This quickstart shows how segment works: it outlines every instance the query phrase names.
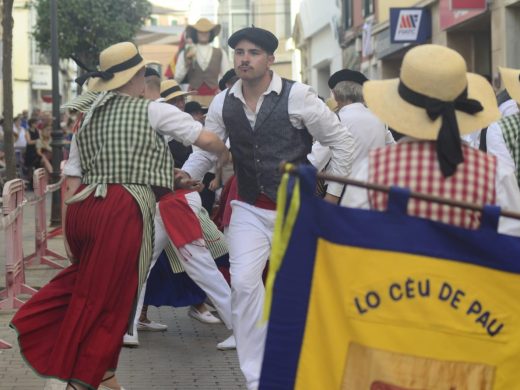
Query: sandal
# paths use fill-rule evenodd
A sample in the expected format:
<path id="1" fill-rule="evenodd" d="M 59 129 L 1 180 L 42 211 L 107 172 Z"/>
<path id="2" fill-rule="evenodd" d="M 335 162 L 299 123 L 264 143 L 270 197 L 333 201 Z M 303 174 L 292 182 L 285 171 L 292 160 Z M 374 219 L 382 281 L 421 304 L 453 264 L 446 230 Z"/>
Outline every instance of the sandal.
<path id="1" fill-rule="evenodd" d="M 105 386 L 101 384 L 100 384 L 98 388 L 98 390 L 116 390 L 109 387 Z M 112 375 L 108 377 L 103 379 L 101 383 L 102 383 L 115 377 L 115 374 Z M 119 386 L 119 390 L 126 390 L 121 386 Z"/>

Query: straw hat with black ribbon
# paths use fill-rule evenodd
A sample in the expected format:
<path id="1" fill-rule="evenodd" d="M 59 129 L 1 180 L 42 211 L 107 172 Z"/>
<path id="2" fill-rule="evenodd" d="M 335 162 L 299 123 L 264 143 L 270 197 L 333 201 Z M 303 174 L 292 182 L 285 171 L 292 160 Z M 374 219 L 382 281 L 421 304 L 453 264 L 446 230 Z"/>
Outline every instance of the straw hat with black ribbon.
<path id="1" fill-rule="evenodd" d="M 136 46 L 130 42 L 122 42 L 113 45 L 107 48 L 100 53 L 99 62 L 99 70 L 95 71 L 89 71 L 75 80 L 79 85 L 83 85 L 88 80 L 88 89 L 91 91 L 108 91 L 116 89 L 124 85 L 138 73 L 145 65 L 145 61 L 141 56 Z"/>
<path id="2" fill-rule="evenodd" d="M 439 45 L 428 44 L 418 46 L 408 51 L 403 60 L 399 78 L 386 80 L 366 81 L 363 86 L 364 99 L 369 109 L 390 127 L 403 134 L 419 139 L 436 141 L 437 157 L 444 177 L 452 176 L 463 159 L 460 136 L 482 129 L 501 117 L 497 106 L 494 92 L 488 81 L 482 76 L 467 72 L 465 60 L 456 51 Z"/>
<path id="3" fill-rule="evenodd" d="M 211 21 L 206 18 L 201 18 L 193 25 L 189 25 L 186 27 L 186 31 L 188 35 L 189 35 L 195 31 L 204 32 L 213 32 L 214 36 L 218 35 L 221 29 L 221 25 L 212 23 Z"/>
<path id="4" fill-rule="evenodd" d="M 183 91 L 179 85 L 175 80 L 166 80 L 161 82 L 160 92 L 160 96 L 166 101 L 173 99 L 180 96 L 186 96 L 196 94 L 196 91 Z"/>
<path id="5" fill-rule="evenodd" d="M 499 67 L 501 78 L 506 89 L 511 98 L 520 104 L 520 70 L 518 69 Z"/>

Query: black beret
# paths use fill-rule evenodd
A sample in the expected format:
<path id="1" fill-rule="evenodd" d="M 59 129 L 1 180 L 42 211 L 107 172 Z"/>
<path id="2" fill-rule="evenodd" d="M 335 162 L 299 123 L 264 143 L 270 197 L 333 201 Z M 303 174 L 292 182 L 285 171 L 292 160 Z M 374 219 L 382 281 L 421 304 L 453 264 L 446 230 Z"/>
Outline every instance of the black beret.
<path id="1" fill-rule="evenodd" d="M 339 82 L 344 81 L 349 81 L 357 83 L 361 85 L 366 81 L 368 81 L 367 77 L 360 72 L 348 69 L 344 69 L 334 73 L 328 80 L 328 85 L 330 89 L 333 89 Z"/>
<path id="2" fill-rule="evenodd" d="M 149 67 L 146 67 L 145 70 L 145 77 L 153 76 L 157 76 L 157 77 L 161 78 L 160 74 L 153 68 Z"/>
<path id="3" fill-rule="evenodd" d="M 204 107 L 204 108 L 201 106 L 199 102 L 195 101 L 190 101 L 185 104 L 185 109 L 183 110 L 187 113 L 193 113 L 200 112 L 204 114 L 207 113 L 208 109 Z"/>
<path id="4" fill-rule="evenodd" d="M 226 83 L 234 77 L 236 77 L 236 73 L 234 69 L 232 68 L 233 69 L 229 69 L 218 82 L 219 88 L 222 91 L 226 89 L 227 88 Z"/>
<path id="5" fill-rule="evenodd" d="M 274 53 L 278 46 L 278 40 L 274 34 L 267 30 L 252 26 L 254 27 L 248 27 L 237 31 L 230 36 L 228 40 L 228 45 L 234 49 L 237 44 L 242 40 L 247 40 L 259 46 L 269 53 Z"/>

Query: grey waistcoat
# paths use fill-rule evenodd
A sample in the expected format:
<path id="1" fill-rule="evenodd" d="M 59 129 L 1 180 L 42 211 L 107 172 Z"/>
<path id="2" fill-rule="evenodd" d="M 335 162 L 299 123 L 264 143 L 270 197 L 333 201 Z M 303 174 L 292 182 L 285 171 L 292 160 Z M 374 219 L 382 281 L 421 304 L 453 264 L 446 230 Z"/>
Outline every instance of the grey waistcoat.
<path id="1" fill-rule="evenodd" d="M 279 96 L 274 91 L 266 96 L 258 113 L 254 129 L 252 129 L 244 111 L 242 102 L 228 92 L 225 98 L 222 115 L 225 126 L 229 133 L 231 149 L 238 186 L 239 197 L 247 203 L 254 204 L 258 196 L 263 193 L 272 200 L 276 202 L 276 192 L 281 179 L 279 171 L 279 165 L 282 160 L 298 164 L 306 162 L 306 156 L 311 151 L 312 137 L 306 129 L 297 129 L 290 122 L 288 111 L 288 98 L 294 82 L 282 78 L 282 89 Z"/>

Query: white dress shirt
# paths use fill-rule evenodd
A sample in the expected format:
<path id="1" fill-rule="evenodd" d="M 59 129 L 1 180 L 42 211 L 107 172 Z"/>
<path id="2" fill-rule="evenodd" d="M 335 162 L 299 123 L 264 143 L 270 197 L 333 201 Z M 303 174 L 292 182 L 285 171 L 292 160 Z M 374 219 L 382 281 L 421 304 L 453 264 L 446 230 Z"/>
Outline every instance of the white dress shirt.
<path id="1" fill-rule="evenodd" d="M 395 143 L 392 133 L 388 130 L 387 126 L 383 123 L 362 103 L 354 103 L 343 106 L 337 113 L 341 122 L 348 129 L 355 139 L 358 147 L 353 158 L 352 175 L 356 173 L 357 167 L 362 160 L 367 157 L 370 150 L 374 149 Z M 314 142 L 311 153 L 307 157 L 309 161 L 318 171 L 322 171 L 326 166 L 331 156 L 330 149 L 322 145 L 318 142 Z M 327 166 L 326 172 L 330 173 Z"/>
<path id="2" fill-rule="evenodd" d="M 514 172 L 509 168 L 503 166 L 503 162 L 497 158 L 496 179 L 495 185 L 496 197 L 496 204 L 502 208 L 509 211 L 520 212 L 520 190 L 518 186 Z M 368 192 L 365 188 L 349 186 L 349 190 L 345 194 L 340 203 L 342 206 L 356 208 L 369 209 L 370 205 L 368 196 Z M 520 236 L 520 220 L 500 217 L 498 231 L 502 233 L 516 236 Z M 367 157 L 359 164 L 358 169 L 352 179 L 367 182 L 369 177 L 369 161 Z M 403 138 L 403 142 L 410 138 Z"/>
<path id="3" fill-rule="evenodd" d="M 350 133 L 339 121 L 337 117 L 317 96 L 310 86 L 296 82 L 292 87 L 289 95 L 288 112 L 291 124 L 298 129 L 307 129 L 311 135 L 323 145 L 330 147 L 332 157 L 329 166 L 328 173 L 342 177 L 346 177 L 350 174 L 356 146 L 355 140 Z M 247 105 L 242 93 L 242 80 L 238 80 L 231 88 L 229 92 L 241 101 L 246 116 L 253 130 L 257 116 L 265 97 L 273 91 L 280 95 L 282 88 L 282 80 L 280 76 L 273 72 L 271 82 L 267 89 L 259 99 L 255 111 L 251 110 Z M 222 115 L 224 102 L 227 90 L 224 90 L 213 99 L 206 117 L 205 127 L 210 131 L 214 132 L 225 142 L 228 138 L 228 131 L 225 127 Z M 204 151 L 197 151 L 190 155 L 183 168 L 192 178 L 200 180 L 214 163 L 214 156 Z M 339 183 L 330 183 L 327 192 L 340 197 L 343 186 Z"/>
<path id="4" fill-rule="evenodd" d="M 503 117 L 516 114 L 520 111 L 519 108 L 518 104 L 515 100 L 511 99 L 508 100 L 499 105 L 499 109 Z"/>
<path id="5" fill-rule="evenodd" d="M 191 115 L 179 110 L 176 106 L 159 102 L 150 102 L 148 109 L 149 122 L 153 129 L 165 137 L 166 143 L 173 139 L 187 146 L 193 144 L 199 136 L 202 130 L 202 124 L 194 120 Z M 82 173 L 78 148 L 75 136 L 72 138 L 69 157 L 63 171 L 64 175 L 69 176 L 81 177 Z"/>
<path id="6" fill-rule="evenodd" d="M 516 171 L 516 167 L 513 159 L 506 145 L 503 135 L 502 130 L 497 121 L 488 126 L 486 137 L 486 142 L 487 152 L 497 157 L 498 162 L 499 161 L 501 170 L 504 171 L 503 174 L 508 174 L 509 172 L 513 172 L 513 175 Z"/>
<path id="7" fill-rule="evenodd" d="M 210 62 L 213 50 L 213 46 L 210 44 L 194 44 L 196 52 L 195 59 L 203 71 L 208 67 Z M 174 78 L 180 85 L 187 74 L 189 70 L 186 66 L 184 53 L 179 54 L 175 67 L 175 76 Z M 220 79 L 223 75 L 230 67 L 228 59 L 226 54 L 223 50 L 219 49 L 222 53 L 221 64 L 218 79 Z"/>

